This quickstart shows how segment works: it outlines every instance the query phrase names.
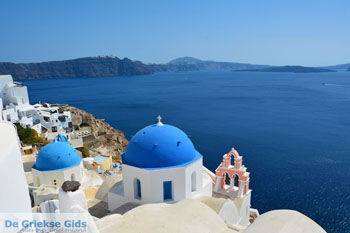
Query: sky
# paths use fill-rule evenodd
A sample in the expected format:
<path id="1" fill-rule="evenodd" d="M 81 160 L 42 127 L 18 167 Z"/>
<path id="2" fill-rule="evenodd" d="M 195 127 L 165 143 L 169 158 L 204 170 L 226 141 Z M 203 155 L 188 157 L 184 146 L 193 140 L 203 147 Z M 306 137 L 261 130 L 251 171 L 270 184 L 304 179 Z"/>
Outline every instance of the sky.
<path id="1" fill-rule="evenodd" d="M 37 0 L 0 0 L 0 62 L 33 62 L 70 59 L 89 56 L 106 55 L 114 55 L 120 58 L 126 57 L 144 62 L 165 63 L 177 57 L 191 56 L 207 60 L 242 62 L 275 65 L 294 65 L 317 66 L 350 63 L 350 0 L 199 0 L 99 0 L 61 0 L 57 1 Z"/>

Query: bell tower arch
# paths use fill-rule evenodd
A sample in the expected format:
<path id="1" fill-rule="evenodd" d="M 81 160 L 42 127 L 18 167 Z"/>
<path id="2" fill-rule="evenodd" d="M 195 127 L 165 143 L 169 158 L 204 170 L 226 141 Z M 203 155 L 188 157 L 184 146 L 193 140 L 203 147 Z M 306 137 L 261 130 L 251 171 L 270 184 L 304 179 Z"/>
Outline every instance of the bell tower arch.
<path id="1" fill-rule="evenodd" d="M 247 169 L 243 164 L 243 157 L 239 155 L 238 151 L 233 148 L 223 156 L 223 160 L 215 171 L 216 175 L 214 187 L 214 192 L 223 194 L 231 198 L 235 198 L 244 196 L 251 191 L 249 188 L 250 174 Z M 229 185 L 227 181 L 227 175 L 230 179 L 230 183 L 229 181 Z"/>

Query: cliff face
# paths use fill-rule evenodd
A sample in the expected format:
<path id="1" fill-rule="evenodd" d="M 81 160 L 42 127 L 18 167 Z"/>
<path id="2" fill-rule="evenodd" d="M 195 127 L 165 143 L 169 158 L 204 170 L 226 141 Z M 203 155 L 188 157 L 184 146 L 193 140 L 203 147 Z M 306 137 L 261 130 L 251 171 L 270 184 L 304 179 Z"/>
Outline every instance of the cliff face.
<path id="1" fill-rule="evenodd" d="M 177 71 L 215 70 L 233 70 L 260 71 L 273 72 L 274 69 L 288 69 L 292 68 L 298 72 L 318 72 L 330 72 L 329 70 L 350 70 L 349 64 L 344 64 L 335 66 L 323 67 L 295 67 L 297 66 L 274 67 L 266 65 L 261 65 L 245 63 L 208 61 L 198 59 L 191 57 L 182 57 L 172 60 L 165 64 L 146 64 L 139 61 L 134 61 L 127 58 L 122 59 L 112 56 L 100 56 L 96 57 L 88 57 L 69 60 L 34 63 L 22 63 L 0 62 L 0 74 L 11 74 L 15 80 L 41 79 L 48 78 L 64 78 L 87 77 L 121 76 L 140 75 L 152 74 L 156 72 Z"/>
<path id="2" fill-rule="evenodd" d="M 114 159 L 121 159 L 121 154 L 126 148 L 128 141 L 123 133 L 119 130 L 113 128 L 109 124 L 102 120 L 97 118 L 91 114 L 77 108 L 69 106 L 63 108 L 70 111 L 72 115 L 72 119 L 73 127 L 90 127 L 92 135 L 89 140 L 84 140 L 84 145 L 88 146 L 90 150 L 103 155 L 112 155 Z"/>
<path id="3" fill-rule="evenodd" d="M 58 61 L 35 63 L 14 63 L 4 62 L 0 63 L 0 74 L 10 74 L 17 80 L 35 79 L 52 78 L 57 77 L 61 78 L 68 77 L 92 77 L 115 76 L 140 75 L 153 73 L 153 70 L 149 67 L 141 62 L 137 61 L 133 61 L 127 58 L 121 59 L 114 57 L 90 57 L 86 58 L 81 58 L 72 60 Z"/>
<path id="4" fill-rule="evenodd" d="M 118 76 L 140 75 L 151 74 L 155 72 L 176 71 L 214 70 L 225 69 L 253 69 L 262 68 L 268 66 L 254 65 L 242 63 L 204 61 L 197 59 L 188 57 L 175 59 L 166 64 L 145 64 L 139 61 L 133 61 L 127 58 L 121 59 L 111 56 L 100 56 L 98 57 L 89 57 L 70 60 L 33 63 L 22 63 L 0 62 L 0 74 L 11 74 L 15 80 L 42 79 L 46 78 L 89 77 Z"/>

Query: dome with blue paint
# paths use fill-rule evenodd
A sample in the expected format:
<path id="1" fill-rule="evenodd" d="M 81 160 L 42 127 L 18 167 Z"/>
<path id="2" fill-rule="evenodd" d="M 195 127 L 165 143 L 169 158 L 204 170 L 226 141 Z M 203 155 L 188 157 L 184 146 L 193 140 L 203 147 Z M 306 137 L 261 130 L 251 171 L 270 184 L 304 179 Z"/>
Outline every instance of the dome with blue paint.
<path id="1" fill-rule="evenodd" d="M 142 129 L 135 134 L 130 141 L 125 152 L 122 155 L 122 159 L 124 164 L 140 168 L 149 169 L 157 169 L 175 167 L 186 166 L 202 157 L 202 155 L 198 152 L 196 150 L 188 135 L 178 128 L 173 126 L 161 123 L 159 118 L 158 124 L 148 126 Z"/>
<path id="2" fill-rule="evenodd" d="M 52 141 L 57 142 L 68 142 L 68 138 L 66 136 L 59 134 L 54 138 L 54 140 Z"/>
<path id="3" fill-rule="evenodd" d="M 57 135 L 53 142 L 48 144 L 41 149 L 37 156 L 37 158 L 33 168 L 40 171 L 49 171 L 62 170 L 76 166 L 80 164 L 81 159 L 74 148 L 68 143 L 68 139 L 62 135 Z"/>

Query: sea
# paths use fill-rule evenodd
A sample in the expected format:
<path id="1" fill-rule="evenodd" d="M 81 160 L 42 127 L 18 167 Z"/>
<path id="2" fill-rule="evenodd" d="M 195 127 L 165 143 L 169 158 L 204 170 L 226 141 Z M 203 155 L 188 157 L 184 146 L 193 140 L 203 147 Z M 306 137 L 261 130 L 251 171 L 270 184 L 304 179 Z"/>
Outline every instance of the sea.
<path id="1" fill-rule="evenodd" d="M 291 209 L 299 211 L 314 220 L 329 233 L 350 233 L 350 72 L 312 73 L 288 73 L 209 71 L 197 71 L 195 72 L 167 72 L 148 75 L 121 77 L 75 78 L 64 78 L 24 81 L 28 88 L 31 103 L 42 102 L 68 104 L 87 111 L 104 120 L 116 128 L 122 130 L 129 140 L 139 129 L 156 122 L 156 116 L 161 114 L 163 123 L 177 126 L 188 134 L 197 149 L 204 157 L 204 165 L 213 171 L 222 160 L 222 156 L 234 146 L 242 156 L 244 164 L 250 173 L 252 194 L 252 208 L 258 209 L 261 214 L 274 209 Z"/>

